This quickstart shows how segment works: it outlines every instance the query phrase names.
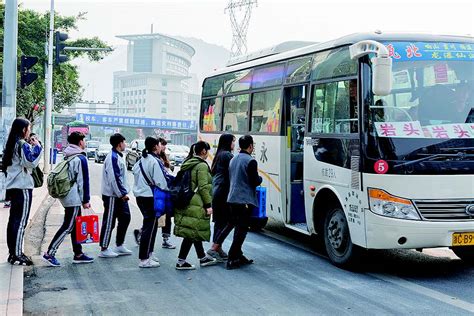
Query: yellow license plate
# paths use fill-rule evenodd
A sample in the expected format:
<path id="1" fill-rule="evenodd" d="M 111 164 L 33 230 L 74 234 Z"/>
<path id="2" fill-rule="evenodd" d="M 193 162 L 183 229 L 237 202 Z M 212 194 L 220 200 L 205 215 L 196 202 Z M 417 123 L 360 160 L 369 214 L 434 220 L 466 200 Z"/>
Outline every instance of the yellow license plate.
<path id="1" fill-rule="evenodd" d="M 474 245 L 474 232 L 469 232 L 471 233 L 453 233 L 452 238 L 452 246 L 467 246 Z"/>

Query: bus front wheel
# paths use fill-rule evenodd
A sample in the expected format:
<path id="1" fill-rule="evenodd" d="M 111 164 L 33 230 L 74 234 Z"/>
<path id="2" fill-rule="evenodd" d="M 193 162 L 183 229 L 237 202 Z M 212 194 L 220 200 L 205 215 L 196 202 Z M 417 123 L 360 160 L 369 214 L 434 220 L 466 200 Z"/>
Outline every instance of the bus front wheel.
<path id="1" fill-rule="evenodd" d="M 461 247 L 453 247 L 452 249 L 455 254 L 462 260 L 467 263 L 472 264 L 474 264 L 474 246 L 463 246 Z"/>
<path id="2" fill-rule="evenodd" d="M 337 266 L 348 269 L 356 268 L 361 256 L 361 249 L 352 243 L 348 224 L 343 210 L 340 207 L 336 207 L 327 212 L 324 223 L 324 242 L 327 253 L 331 261 Z"/>

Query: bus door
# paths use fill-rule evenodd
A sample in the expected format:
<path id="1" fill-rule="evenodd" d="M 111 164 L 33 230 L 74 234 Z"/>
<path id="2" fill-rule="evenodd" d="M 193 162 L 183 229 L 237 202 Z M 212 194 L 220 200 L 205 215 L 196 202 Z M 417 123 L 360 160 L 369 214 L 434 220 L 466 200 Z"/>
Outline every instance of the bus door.
<path id="1" fill-rule="evenodd" d="M 303 181 L 303 170 L 304 166 L 303 162 L 304 152 L 303 154 L 305 128 L 306 104 L 308 85 L 297 85 L 299 86 L 286 87 L 284 91 L 284 109 L 286 109 L 287 158 L 287 170 L 286 174 L 289 181 L 287 181 L 287 206 L 286 223 L 298 226 L 306 226 L 305 206 L 304 202 Z"/>

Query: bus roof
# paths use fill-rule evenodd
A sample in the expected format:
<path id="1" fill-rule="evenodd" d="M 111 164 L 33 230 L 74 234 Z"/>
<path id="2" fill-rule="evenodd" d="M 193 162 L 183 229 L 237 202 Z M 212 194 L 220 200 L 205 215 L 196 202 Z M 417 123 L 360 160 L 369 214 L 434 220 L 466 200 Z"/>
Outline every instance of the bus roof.
<path id="1" fill-rule="evenodd" d="M 241 63 L 228 66 L 217 70 L 207 77 L 213 77 L 218 75 L 243 69 L 251 68 L 257 66 L 274 62 L 288 59 L 342 46 L 349 45 L 365 40 L 373 40 L 381 42 L 388 41 L 436 42 L 449 42 L 470 43 L 474 43 L 474 38 L 469 36 L 436 35 L 430 34 L 396 33 L 388 33 L 375 32 L 371 33 L 354 33 L 331 41 L 319 43 L 288 51 L 271 55 L 267 57 L 257 58 Z"/>

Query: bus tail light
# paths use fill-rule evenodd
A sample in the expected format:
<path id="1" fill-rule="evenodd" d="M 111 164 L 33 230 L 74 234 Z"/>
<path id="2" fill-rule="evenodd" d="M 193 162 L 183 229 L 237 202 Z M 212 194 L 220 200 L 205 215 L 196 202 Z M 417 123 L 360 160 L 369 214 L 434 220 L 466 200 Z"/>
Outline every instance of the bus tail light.
<path id="1" fill-rule="evenodd" d="M 394 218 L 416 220 L 421 220 L 420 216 L 410 200 L 394 196 L 382 190 L 370 188 L 368 191 L 369 195 L 370 210 L 374 213 L 380 215 Z"/>

